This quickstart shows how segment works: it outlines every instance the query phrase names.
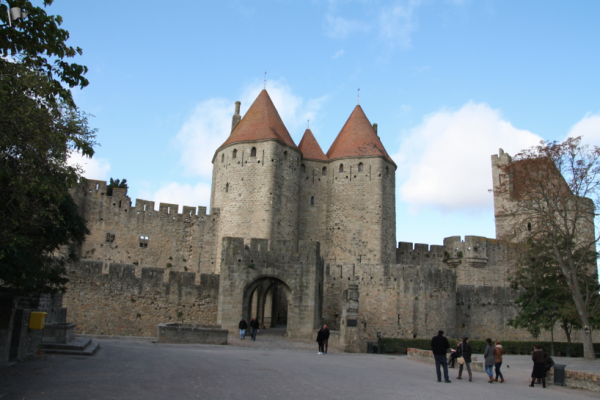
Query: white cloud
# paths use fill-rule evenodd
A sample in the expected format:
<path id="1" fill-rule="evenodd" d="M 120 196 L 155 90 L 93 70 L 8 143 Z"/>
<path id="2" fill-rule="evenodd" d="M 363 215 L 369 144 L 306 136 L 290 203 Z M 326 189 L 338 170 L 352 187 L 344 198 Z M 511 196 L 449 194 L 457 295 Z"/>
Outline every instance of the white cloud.
<path id="1" fill-rule="evenodd" d="M 175 146 L 181 151 L 181 163 L 184 168 L 184 172 L 189 175 L 208 177 L 212 176 L 212 158 L 216 150 L 227 138 L 231 130 L 231 119 L 234 112 L 234 101 L 214 98 L 204 101 L 198 104 L 191 115 L 184 123 L 174 139 Z"/>
<path id="2" fill-rule="evenodd" d="M 108 160 L 96 157 L 92 158 L 85 157 L 80 152 L 72 151 L 68 159 L 68 164 L 74 166 L 79 166 L 83 171 L 82 175 L 86 178 L 94 180 L 108 180 L 108 173 L 110 169 L 110 164 Z"/>
<path id="3" fill-rule="evenodd" d="M 418 24 L 415 15 L 415 11 L 420 4 L 420 0 L 410 0 L 398 3 L 391 7 L 383 9 L 379 15 L 379 35 L 392 47 L 409 48 L 411 45 L 411 33 L 416 29 Z"/>
<path id="4" fill-rule="evenodd" d="M 296 136 L 301 135 L 306 127 L 307 120 L 311 120 L 311 127 L 317 119 L 318 113 L 327 97 L 325 96 L 318 98 L 305 100 L 301 97 L 294 94 L 291 88 L 283 79 L 267 81 L 267 90 L 279 114 L 291 135 Z M 244 111 L 248 109 L 263 88 L 263 82 L 258 82 L 246 87 L 241 97 Z M 297 144 L 299 138 L 296 137 Z"/>
<path id="5" fill-rule="evenodd" d="M 600 146 L 600 114 L 587 113 L 584 118 L 571 127 L 567 137 L 573 137 L 582 136 L 582 142 L 588 144 L 593 145 Z"/>
<path id="6" fill-rule="evenodd" d="M 155 206 L 158 210 L 159 203 L 165 203 L 178 204 L 179 206 L 178 212 L 181 213 L 183 206 L 189 206 L 193 207 L 204 206 L 209 207 L 211 189 L 209 184 L 204 182 L 200 182 L 193 186 L 189 184 L 181 184 L 173 182 L 163 186 L 155 192 L 153 193 L 146 191 L 140 191 L 140 197 L 155 202 Z"/>
<path id="7" fill-rule="evenodd" d="M 199 103 L 180 129 L 172 142 L 181 153 L 181 163 L 186 174 L 208 178 L 212 177 L 212 157 L 219 146 L 225 142 L 231 131 L 231 124 L 235 100 L 214 98 Z M 284 123 L 293 137 L 295 132 L 301 134 L 306 126 L 306 121 L 310 119 L 311 125 L 316 119 L 322 104 L 326 97 L 306 100 L 294 94 L 284 79 L 267 81 L 267 90 Z M 242 117 L 263 88 L 263 82 L 257 82 L 246 87 L 239 98 L 241 102 L 241 111 Z"/>
<path id="8" fill-rule="evenodd" d="M 345 52 L 344 49 L 342 49 L 338 51 L 332 56 L 332 59 L 336 59 L 344 55 Z"/>
<path id="9" fill-rule="evenodd" d="M 513 155 L 525 148 L 538 144 L 542 137 L 526 130 L 516 129 L 510 122 L 503 120 L 500 110 L 494 110 L 488 104 L 468 102 L 458 111 L 449 111 L 444 109 L 426 116 L 420 125 L 410 130 L 408 136 L 402 142 L 398 153 L 393 156 L 398 165 L 399 193 L 401 199 L 409 204 L 413 213 L 425 207 L 433 208 L 445 212 L 456 210 L 472 210 L 479 211 L 492 209 L 493 196 L 487 191 L 492 187 L 491 166 L 491 154 L 497 154 L 499 147 Z"/>
<path id="10" fill-rule="evenodd" d="M 334 16 L 330 13 L 327 13 L 326 17 L 326 21 L 324 24 L 324 28 L 326 33 L 329 37 L 341 39 L 348 37 L 351 33 L 358 32 L 366 32 L 370 30 L 370 26 L 366 23 L 362 21 L 347 19 L 340 16 Z"/>

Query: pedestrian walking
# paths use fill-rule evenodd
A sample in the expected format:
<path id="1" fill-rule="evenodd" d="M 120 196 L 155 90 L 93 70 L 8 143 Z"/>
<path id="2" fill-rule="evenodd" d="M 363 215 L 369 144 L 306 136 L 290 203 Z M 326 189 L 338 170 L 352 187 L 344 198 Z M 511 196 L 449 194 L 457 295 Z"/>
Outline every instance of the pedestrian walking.
<path id="1" fill-rule="evenodd" d="M 532 354 L 532 360 L 534 364 L 533 369 L 531 376 L 531 382 L 530 387 L 534 387 L 535 379 L 541 379 L 543 387 L 544 388 L 546 387 L 545 383 L 546 371 L 546 365 L 545 361 L 549 355 L 544 351 L 542 350 L 540 345 L 535 345 Z"/>
<path id="2" fill-rule="evenodd" d="M 244 318 L 241 318 L 238 327 L 240 331 L 240 340 L 244 340 L 245 338 L 247 326 L 247 323 Z"/>
<path id="3" fill-rule="evenodd" d="M 327 326 L 328 325 L 323 325 L 324 342 L 323 343 L 324 350 L 324 354 L 327 354 L 328 348 L 328 340 L 330 336 L 330 332 Z"/>
<path id="4" fill-rule="evenodd" d="M 493 368 L 495 364 L 494 347 L 491 338 L 486 338 L 486 345 L 484 354 L 485 366 L 485 370 L 489 377 L 488 383 L 494 383 L 493 372 Z"/>
<path id="5" fill-rule="evenodd" d="M 259 322 L 256 316 L 251 320 L 250 324 L 251 332 L 251 340 L 256 341 L 256 336 L 259 330 Z"/>
<path id="6" fill-rule="evenodd" d="M 496 376 L 495 381 L 497 382 L 500 377 L 500 383 L 504 383 L 504 379 L 502 374 L 500 370 L 502 363 L 503 348 L 500 342 L 501 341 L 497 341 L 496 340 L 494 349 L 495 367 L 495 372 Z"/>
<path id="7" fill-rule="evenodd" d="M 466 371 L 467 369 L 470 383 L 472 380 L 472 373 L 470 365 L 471 361 L 472 350 L 470 345 L 468 342 L 468 337 L 464 337 L 462 342 L 457 350 L 460 356 L 457 360 L 459 364 L 459 373 L 457 379 L 462 379 L 463 366 L 466 366 Z"/>
<path id="8" fill-rule="evenodd" d="M 318 354 L 320 355 L 324 354 L 324 347 L 325 335 L 323 327 L 321 327 L 318 332 L 317 334 L 317 338 L 316 340 L 318 344 Z"/>
<path id="9" fill-rule="evenodd" d="M 447 338 L 443 336 L 444 331 L 438 331 L 438 335 L 433 337 L 431 341 L 431 345 L 433 353 L 435 360 L 437 377 L 439 382 L 441 382 L 441 374 L 440 367 L 443 366 L 444 374 L 444 378 L 446 383 L 452 383 L 449 379 L 448 372 L 448 366 L 446 353 L 450 346 Z"/>

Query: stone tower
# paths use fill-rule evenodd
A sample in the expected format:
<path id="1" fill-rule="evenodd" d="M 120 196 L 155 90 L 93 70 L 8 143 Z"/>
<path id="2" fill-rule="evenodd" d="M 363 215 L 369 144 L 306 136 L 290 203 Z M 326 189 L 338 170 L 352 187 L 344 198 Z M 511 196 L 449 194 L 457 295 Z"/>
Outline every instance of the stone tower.
<path id="1" fill-rule="evenodd" d="M 211 207 L 218 208 L 222 217 L 219 226 L 217 249 L 217 255 L 221 254 L 221 237 L 229 237 L 289 240 L 297 245 L 298 237 L 298 220 L 299 174 L 301 154 L 282 121 L 267 91 L 263 89 L 242 119 L 239 114 L 239 104 L 236 103 L 236 112 L 233 117 L 232 131 L 229 137 L 217 150 L 213 158 L 213 173 L 211 193 Z"/>
<path id="2" fill-rule="evenodd" d="M 299 203 L 299 237 L 304 240 L 320 242 L 323 249 L 327 248 L 327 215 L 329 207 L 329 163 L 327 157 L 316 140 L 311 130 L 307 128 L 300 142 L 299 147 L 303 156 L 300 171 L 300 185 L 301 189 Z"/>
<path id="3" fill-rule="evenodd" d="M 350 116 L 327 153 L 329 164 L 327 175 L 329 182 L 329 207 L 327 225 L 327 231 L 329 238 L 325 251 L 326 262 L 335 264 L 356 263 L 378 264 L 395 262 L 395 175 L 396 165 L 389 156 L 377 135 L 376 126 L 372 126 L 361 107 L 357 105 Z"/>

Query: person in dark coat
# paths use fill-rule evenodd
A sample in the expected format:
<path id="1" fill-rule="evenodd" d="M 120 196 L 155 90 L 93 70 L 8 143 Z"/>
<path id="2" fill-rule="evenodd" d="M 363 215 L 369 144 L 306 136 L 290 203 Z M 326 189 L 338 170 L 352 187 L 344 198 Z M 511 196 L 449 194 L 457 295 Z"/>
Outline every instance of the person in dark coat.
<path id="1" fill-rule="evenodd" d="M 457 358 L 460 356 L 455 349 L 451 349 L 451 351 L 448 362 L 449 364 L 449 368 L 455 368 L 455 363 Z M 457 345 L 456 343 L 457 349 L 459 345 L 460 347 L 461 340 L 457 340 Z"/>
<path id="2" fill-rule="evenodd" d="M 241 340 L 245 339 L 246 330 L 248 326 L 244 318 L 241 318 L 238 327 L 240 331 L 240 338 Z"/>
<path id="3" fill-rule="evenodd" d="M 325 335 L 323 327 L 321 327 L 318 332 L 317 334 L 317 338 L 316 340 L 318 344 L 319 350 L 318 349 L 318 354 L 324 354 L 324 347 Z"/>
<path id="4" fill-rule="evenodd" d="M 324 343 L 324 354 L 327 354 L 328 348 L 328 341 L 330 334 L 330 332 L 327 326 L 328 325 L 323 325 L 323 330 L 324 340 L 323 345 Z"/>
<path id="5" fill-rule="evenodd" d="M 462 379 L 463 366 L 467 366 L 466 367 L 469 377 L 469 381 L 472 382 L 472 373 L 470 365 L 472 352 L 470 344 L 468 342 L 468 337 L 464 337 L 462 343 L 458 346 L 457 351 L 459 357 L 463 357 L 465 363 L 459 365 L 459 373 L 457 379 Z"/>
<path id="6" fill-rule="evenodd" d="M 259 326 L 259 322 L 257 318 L 255 317 L 251 320 L 250 324 L 251 332 L 251 340 L 256 341 L 256 335 L 258 332 Z"/>
<path id="7" fill-rule="evenodd" d="M 532 354 L 532 360 L 534 364 L 533 369 L 531 376 L 531 382 L 530 387 L 534 387 L 535 379 L 541 379 L 543 387 L 544 388 L 546 387 L 545 383 L 546 371 L 546 360 L 549 356 L 546 352 L 542 350 L 540 345 L 535 345 Z"/>
<path id="8" fill-rule="evenodd" d="M 437 377 L 439 382 L 441 382 L 441 375 L 440 366 L 443 366 L 444 372 L 444 378 L 446 383 L 452 383 L 449 379 L 448 372 L 448 365 L 446 353 L 450 346 L 450 345 L 446 337 L 443 336 L 444 331 L 439 330 L 438 335 L 432 338 L 431 343 L 432 350 L 435 360 Z"/>

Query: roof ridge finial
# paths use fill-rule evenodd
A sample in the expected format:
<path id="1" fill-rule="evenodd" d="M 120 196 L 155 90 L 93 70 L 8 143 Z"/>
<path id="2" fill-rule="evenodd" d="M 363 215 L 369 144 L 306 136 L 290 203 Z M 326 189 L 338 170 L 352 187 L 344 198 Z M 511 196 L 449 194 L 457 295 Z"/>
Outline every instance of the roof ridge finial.
<path id="1" fill-rule="evenodd" d="M 360 105 L 360 88 L 358 88 L 357 93 L 357 105 Z"/>
<path id="2" fill-rule="evenodd" d="M 309 124 L 310 120 L 307 120 L 307 129 L 311 129 L 309 127 Z"/>
<path id="3" fill-rule="evenodd" d="M 265 71 L 264 76 L 264 90 L 266 90 L 266 79 L 267 71 Z"/>

